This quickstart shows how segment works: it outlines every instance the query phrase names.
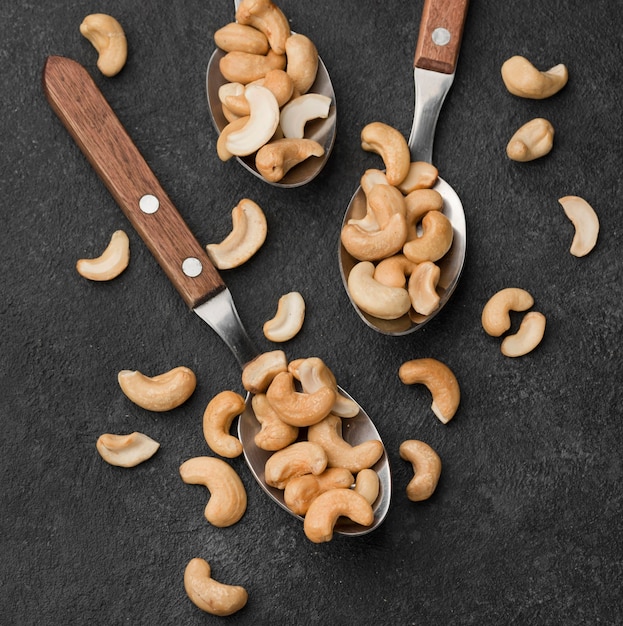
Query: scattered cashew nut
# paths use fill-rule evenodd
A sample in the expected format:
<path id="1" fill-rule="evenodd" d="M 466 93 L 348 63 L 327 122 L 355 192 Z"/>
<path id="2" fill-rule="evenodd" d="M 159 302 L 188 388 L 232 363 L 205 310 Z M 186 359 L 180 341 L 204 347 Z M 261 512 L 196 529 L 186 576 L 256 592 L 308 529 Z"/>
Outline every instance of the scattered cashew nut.
<path id="1" fill-rule="evenodd" d="M 109 15 L 100 13 L 86 16 L 80 26 L 80 31 L 83 36 L 90 41 L 99 54 L 97 66 L 104 76 L 112 77 L 119 73 L 126 63 L 127 57 L 127 43 L 125 34 L 122 27 L 116 19 Z"/>
<path id="2" fill-rule="evenodd" d="M 108 463 L 115 466 L 126 467 L 133 467 L 152 457 L 160 447 L 160 444 L 145 434 L 138 432 L 134 432 L 127 435 L 119 435 L 106 433 L 101 435 L 96 442 L 96 448 L 102 458 Z"/>
<path id="3" fill-rule="evenodd" d="M 536 348 L 541 341 L 544 335 L 546 323 L 546 318 L 541 312 L 531 311 L 524 316 L 516 334 L 505 337 L 501 345 L 501 351 L 505 356 L 512 357 L 517 357 L 525 355 Z"/>
<path id="4" fill-rule="evenodd" d="M 238 438 L 230 434 L 230 428 L 234 418 L 241 414 L 245 407 L 245 401 L 243 397 L 235 392 L 226 390 L 219 393 L 210 400 L 204 412 L 203 419 L 203 431 L 205 440 L 211 450 L 223 457 L 234 458 L 242 454 L 243 448 Z"/>
<path id="5" fill-rule="evenodd" d="M 577 257 L 581 257 L 586 255 L 593 249 L 596 244 L 599 231 L 599 220 L 597 215 L 592 207 L 587 201 L 580 197 L 576 196 L 566 196 L 559 199 L 565 213 L 575 227 L 575 233 L 570 250 L 571 254 Z"/>
<path id="6" fill-rule="evenodd" d="M 90 259 L 79 259 L 76 264 L 76 269 L 80 275 L 90 280 L 99 281 L 106 281 L 111 280 L 121 274 L 128 267 L 130 256 L 129 238 L 123 230 L 117 230 L 113 234 L 108 245 L 102 254 L 98 258 Z"/>
<path id="7" fill-rule="evenodd" d="M 262 326 L 265 337 L 270 341 L 275 342 L 283 342 L 288 341 L 294 337 L 301 329 L 305 318 L 305 302 L 302 296 L 299 292 L 294 291 L 281 296 L 279 300 L 276 315 Z"/>
<path id="8" fill-rule="evenodd" d="M 408 499 L 415 502 L 428 499 L 434 492 L 437 486 L 440 476 L 442 467 L 441 460 L 436 452 L 427 444 L 418 440 L 406 440 L 400 445 L 399 452 L 401 458 L 412 463 L 414 476 L 407 486 L 406 491 Z"/>
<path id="9" fill-rule="evenodd" d="M 502 64 L 501 72 L 503 81 L 509 92 L 520 97 L 535 99 L 542 99 L 550 97 L 562 89 L 568 81 L 568 70 L 564 64 L 559 64 L 544 72 L 540 71 L 528 60 L 524 57 L 516 55 L 510 58 Z"/>
<path id="10" fill-rule="evenodd" d="M 534 304 L 534 300 L 531 294 L 525 290 L 520 288 L 504 288 L 493 295 L 485 305 L 482 312 L 481 321 L 484 330 L 491 336 L 499 337 L 511 327 L 510 311 L 524 311 L 530 308 Z"/>
<path id="11" fill-rule="evenodd" d="M 544 156 L 553 149 L 554 129 L 551 123 L 547 120 L 543 118 L 535 118 L 519 128 L 512 137 L 507 145 L 506 151 L 509 158 L 515 161 L 524 162 L 531 161 Z"/>
<path id="12" fill-rule="evenodd" d="M 409 148 L 406 139 L 398 130 L 382 122 L 373 122 L 366 125 L 361 132 L 361 145 L 364 150 L 374 152 L 382 156 L 386 169 L 386 174 L 389 184 L 397 186 L 405 180 L 410 169 L 411 160 Z"/>

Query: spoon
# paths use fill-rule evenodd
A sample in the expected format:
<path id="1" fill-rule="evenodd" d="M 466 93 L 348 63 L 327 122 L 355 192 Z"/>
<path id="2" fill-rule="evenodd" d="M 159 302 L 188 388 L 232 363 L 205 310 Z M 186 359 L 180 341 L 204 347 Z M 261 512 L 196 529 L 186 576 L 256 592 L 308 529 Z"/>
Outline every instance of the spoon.
<path id="1" fill-rule="evenodd" d="M 278 187 L 291 188 L 301 186 L 311 181 L 320 173 L 330 156 L 336 138 L 336 96 L 325 64 L 319 56 L 316 78 L 308 93 L 317 93 L 331 98 L 332 103 L 327 119 L 318 119 L 309 121 L 305 127 L 305 137 L 317 141 L 324 149 L 324 154 L 320 157 L 311 157 L 290 169 L 280 181 L 274 182 L 266 180 L 259 172 L 255 164 L 255 154 L 236 158 L 243 167 L 265 182 Z M 218 94 L 220 87 L 227 82 L 221 73 L 219 67 L 219 63 L 226 53 L 218 47 L 212 54 L 207 67 L 206 84 L 207 96 L 210 113 L 216 130 L 220 134 L 228 123 L 223 113 L 221 104 Z M 242 0 L 234 0 L 235 12 L 239 6 Z"/>
<path id="2" fill-rule="evenodd" d="M 432 164 L 432 150 L 437 119 L 444 100 L 453 82 L 467 10 L 468 0 L 425 0 L 414 61 L 415 109 L 412 127 L 408 142 L 412 161 L 425 161 Z M 353 306 L 363 321 L 373 329 L 384 334 L 398 336 L 413 332 L 421 328 L 442 310 L 457 286 L 463 267 L 466 250 L 466 231 L 465 216 L 461 200 L 451 186 L 440 177 L 434 187 L 442 196 L 444 201 L 443 212 L 452 224 L 454 233 L 452 246 L 448 252 L 437 264 L 440 268 L 440 277 L 437 288 L 440 299 L 438 309 L 426 316 L 412 312 L 394 320 L 383 320 L 362 311 L 352 299 L 348 289 L 348 277 L 357 260 L 349 254 L 340 242 L 338 253 L 342 280 Z M 342 228 L 352 219 L 362 219 L 366 213 L 366 197 L 360 186 L 352 197 L 344 216 Z"/>
<path id="3" fill-rule="evenodd" d="M 230 349 L 242 368 L 258 354 L 240 320 L 231 295 L 203 247 L 199 244 L 85 68 L 73 60 L 52 55 L 47 60 L 43 74 L 44 92 L 52 108 L 74 139 L 188 306 L 215 331 Z M 239 434 L 247 464 L 263 490 L 279 505 L 296 517 L 285 505 L 282 492 L 267 486 L 264 476 L 264 465 L 269 454 L 255 447 L 254 436 L 260 426 L 253 412 L 251 396 L 247 394 L 246 407 L 239 419 Z M 388 457 L 385 449 L 382 457 L 374 467 L 380 478 L 380 493 L 374 505 L 374 523 L 366 527 L 344 520 L 339 520 L 334 531 L 347 535 L 362 535 L 372 531 L 382 523 L 388 511 L 391 497 L 391 481 Z M 352 446 L 371 438 L 380 439 L 378 432 L 368 415 L 360 408 L 358 416 L 345 420 L 343 436 Z M 341 393 L 350 398 L 346 392 L 340 389 Z"/>

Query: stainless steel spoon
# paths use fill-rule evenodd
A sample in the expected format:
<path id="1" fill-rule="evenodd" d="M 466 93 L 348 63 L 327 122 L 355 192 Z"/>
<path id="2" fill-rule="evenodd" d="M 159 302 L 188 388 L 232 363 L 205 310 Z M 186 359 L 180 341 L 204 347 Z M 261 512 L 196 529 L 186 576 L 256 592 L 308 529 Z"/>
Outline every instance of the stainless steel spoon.
<path id="1" fill-rule="evenodd" d="M 408 142 L 412 161 L 425 161 L 431 163 L 435 130 L 439 113 L 444 100 L 453 82 L 467 10 L 468 0 L 425 0 L 414 61 L 415 109 L 412 128 Z M 466 227 L 464 210 L 460 198 L 448 183 L 439 178 L 434 188 L 441 194 L 444 200 L 443 211 L 452 223 L 454 234 L 451 250 L 437 263 L 441 271 L 437 290 L 440 296 L 439 307 L 429 316 L 407 314 L 396 320 L 385 320 L 374 317 L 361 310 L 349 296 L 353 306 L 363 321 L 373 329 L 384 334 L 400 336 L 416 331 L 437 315 L 447 303 L 458 283 L 463 267 L 466 251 Z M 342 227 L 352 218 L 360 219 L 366 215 L 366 197 L 360 186 L 353 195 L 345 214 Z M 338 253 L 341 274 L 345 289 L 349 293 L 347 284 L 349 273 L 357 262 L 340 243 Z"/>
<path id="2" fill-rule="evenodd" d="M 203 248 L 197 241 L 87 71 L 78 62 L 62 57 L 48 57 L 43 74 L 44 91 L 49 103 L 107 187 L 130 222 L 146 244 L 188 306 L 216 332 L 230 349 L 242 368 L 258 354 L 240 320 L 230 293 Z M 262 488 L 275 502 L 296 517 L 284 504 L 283 493 L 266 485 L 263 467 L 269 454 L 257 448 L 254 441 L 255 434 L 260 427 L 247 394 L 245 410 L 239 419 L 238 430 L 248 466 Z M 374 468 L 380 477 L 380 493 L 373 507 L 375 515 L 372 526 L 365 527 L 340 519 L 335 529 L 340 534 L 361 535 L 372 531 L 382 523 L 387 514 L 391 497 L 391 478 L 386 450 Z M 381 439 L 369 416 L 361 409 L 356 417 L 345 420 L 344 439 L 353 445 L 372 438 Z"/>
<path id="3" fill-rule="evenodd" d="M 255 154 L 244 157 L 236 157 L 239 163 L 246 169 L 265 182 L 277 187 L 290 188 L 301 186 L 311 181 L 321 172 L 329 158 L 334 145 L 336 134 L 336 96 L 326 66 L 319 56 L 318 69 L 316 80 L 308 92 L 316 93 L 329 97 L 332 101 L 328 117 L 324 119 L 312 120 L 305 125 L 305 137 L 317 141 L 324 149 L 323 157 L 310 157 L 290 170 L 280 181 L 276 182 L 267 181 L 259 172 L 255 165 Z M 219 88 L 227 82 L 220 72 L 219 63 L 225 52 L 218 47 L 212 54 L 208 64 L 206 76 L 206 87 L 208 104 L 212 119 L 216 129 L 219 135 L 228 123 L 223 113 L 221 103 L 218 96 Z M 241 0 L 234 0 L 235 10 L 237 10 Z"/>

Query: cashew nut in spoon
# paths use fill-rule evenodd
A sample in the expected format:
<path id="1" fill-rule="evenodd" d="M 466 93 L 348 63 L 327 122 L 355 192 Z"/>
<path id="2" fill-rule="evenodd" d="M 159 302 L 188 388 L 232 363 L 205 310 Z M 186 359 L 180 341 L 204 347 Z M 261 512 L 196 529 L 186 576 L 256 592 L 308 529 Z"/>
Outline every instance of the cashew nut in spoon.
<path id="1" fill-rule="evenodd" d="M 570 220 L 574 226 L 575 232 L 570 250 L 571 254 L 577 257 L 582 257 L 586 255 L 595 247 L 597 240 L 600 226 L 598 216 L 590 204 L 582 198 L 577 196 L 566 196 L 558 200 L 566 215 Z"/>
<path id="2" fill-rule="evenodd" d="M 521 162 L 531 161 L 544 156 L 550 152 L 553 147 L 554 129 L 551 123 L 547 120 L 543 118 L 535 118 L 522 126 L 515 132 L 507 145 L 506 149 L 507 155 L 510 159 Z"/>
<path id="3" fill-rule="evenodd" d="M 224 128 L 218 137 L 216 145 L 218 157 L 224 162 L 236 156 L 228 150 L 227 143 L 229 135 L 238 131 L 245 127 L 249 120 L 249 116 L 247 115 L 230 121 Z M 223 112 L 227 111 L 226 107 L 223 107 Z"/>
<path id="4" fill-rule="evenodd" d="M 374 152 L 380 155 L 385 165 L 387 179 L 390 185 L 398 185 L 404 181 L 409 172 L 411 161 L 410 151 L 406 139 L 398 130 L 382 122 L 373 122 L 366 125 L 361 132 L 361 145 L 364 150 Z"/>
<path id="5" fill-rule="evenodd" d="M 261 393 L 253 396 L 251 400 L 253 409 L 255 416 L 261 427 L 259 432 L 254 436 L 254 441 L 258 448 L 268 451 L 276 451 L 285 448 L 297 440 L 299 432 L 299 428 L 283 422 L 271 406 L 267 399 L 265 394 Z"/>
<path id="6" fill-rule="evenodd" d="M 319 475 L 307 474 L 293 478 L 287 482 L 284 491 L 284 501 L 290 510 L 297 515 L 305 515 L 313 499 L 322 493 L 330 489 L 341 488 L 350 488 L 355 479 L 350 471 L 344 468 L 334 467 L 328 467 Z"/>
<path id="7" fill-rule="evenodd" d="M 117 230 L 113 234 L 108 245 L 104 251 L 99 257 L 92 259 L 79 259 L 76 264 L 76 269 L 80 275 L 90 280 L 99 281 L 106 281 L 111 280 L 119 275 L 127 268 L 130 258 L 130 250 L 129 239 L 126 233 L 121 230 Z"/>
<path id="8" fill-rule="evenodd" d="M 280 114 L 280 125 L 285 138 L 302 139 L 305 134 L 305 126 L 307 122 L 316 119 L 325 119 L 328 117 L 332 99 L 327 96 L 316 93 L 308 93 L 293 99 L 282 108 Z"/>
<path id="9" fill-rule="evenodd" d="M 222 75 L 228 82 L 239 83 L 247 85 L 263 78 L 272 70 L 277 69 L 285 70 L 286 60 L 284 55 L 277 54 L 270 49 L 266 55 L 261 55 L 238 51 L 227 52 L 219 61 L 219 69 Z"/>
<path id="10" fill-rule="evenodd" d="M 287 359 L 285 353 L 281 349 L 262 353 L 245 365 L 242 374 L 242 381 L 244 389 L 252 394 L 257 394 L 265 392 L 276 375 L 282 372 L 287 372 L 288 368 Z"/>
<path id="11" fill-rule="evenodd" d="M 86 16 L 80 26 L 80 31 L 83 36 L 90 41 L 99 54 L 97 65 L 98 69 L 106 76 L 111 77 L 119 73 L 126 63 L 127 57 L 127 41 L 123 28 L 117 20 L 110 15 L 99 13 Z"/>
<path id="12" fill-rule="evenodd" d="M 544 335 L 546 323 L 546 318 L 541 312 L 531 311 L 524 316 L 516 334 L 505 337 L 501 345 L 501 351 L 505 356 L 512 357 L 517 357 L 525 355 L 535 349 L 541 341 Z"/>
<path id="13" fill-rule="evenodd" d="M 426 261 L 436 261 L 442 258 L 448 251 L 452 245 L 453 237 L 453 229 L 452 224 L 446 216 L 439 211 L 428 211 L 422 220 L 422 235 L 414 239 L 406 241 L 403 247 L 403 253 L 407 258 L 415 263 L 420 263 Z"/>
<path id="14" fill-rule="evenodd" d="M 263 325 L 263 331 L 265 336 L 269 341 L 278 342 L 290 341 L 302 328 L 305 316 L 305 301 L 300 293 L 294 291 L 281 296 L 279 300 L 276 315 Z"/>
<path id="15" fill-rule="evenodd" d="M 408 499 L 412 501 L 422 501 L 431 497 L 437 487 L 441 472 L 442 466 L 441 459 L 432 447 L 422 441 L 416 440 L 407 440 L 402 442 L 399 449 L 400 457 L 404 460 L 411 462 L 414 472 L 414 476 L 407 486 L 406 491 Z"/>
<path id="16" fill-rule="evenodd" d="M 439 307 L 440 297 L 436 290 L 437 285 L 440 277 L 440 267 L 431 261 L 425 261 L 417 264 L 410 276 L 407 289 L 410 297 L 413 308 L 416 312 L 422 315 L 429 315 Z"/>
<path id="17" fill-rule="evenodd" d="M 258 171 L 268 182 L 278 182 L 285 176 L 287 172 L 300 163 L 312 157 L 322 157 L 326 151 L 317 141 L 307 138 L 298 139 L 288 138 L 279 138 L 271 141 L 262 146 L 258 151 L 255 158 L 255 164 Z"/>
<path id="18" fill-rule="evenodd" d="M 380 480 L 377 472 L 370 468 L 366 468 L 358 472 L 355 480 L 354 491 L 361 494 L 372 506 L 378 497 L 380 490 Z"/>
<path id="19" fill-rule="evenodd" d="M 145 434 L 138 432 L 134 432 L 127 435 L 119 435 L 107 433 L 101 435 L 96 442 L 96 448 L 102 458 L 109 464 L 121 467 L 133 467 L 145 461 L 153 456 L 159 448 L 160 444 Z"/>
<path id="20" fill-rule="evenodd" d="M 300 94 L 306 94 L 313 84 L 316 78 L 319 61 L 318 53 L 315 44 L 306 36 L 299 33 L 293 33 L 286 39 L 285 50 L 287 61 L 286 71 L 292 78 L 296 91 Z"/>
<path id="21" fill-rule="evenodd" d="M 230 52 L 236 50 L 261 55 L 267 54 L 269 47 L 268 41 L 264 33 L 253 27 L 248 25 L 235 22 L 230 22 L 214 32 L 214 40 L 217 46 L 226 52 Z"/>
<path id="22" fill-rule="evenodd" d="M 265 479 L 267 484 L 278 489 L 284 489 L 289 481 L 293 478 L 307 474 L 319 475 L 327 468 L 328 458 L 324 449 L 318 444 L 308 441 L 299 441 L 273 453 L 265 463 Z"/>
<path id="23" fill-rule="evenodd" d="M 483 309 L 481 317 L 481 322 L 484 330 L 491 336 L 499 337 L 510 328 L 511 324 L 510 311 L 524 311 L 530 308 L 534 304 L 534 300 L 531 294 L 525 290 L 520 288 L 504 288 L 496 293 L 488 300 Z"/>
<path id="24" fill-rule="evenodd" d="M 438 169 L 433 165 L 424 161 L 415 161 L 410 163 L 409 171 L 405 179 L 400 183 L 397 186 L 403 194 L 407 195 L 413 191 L 419 189 L 425 189 L 432 188 L 438 180 Z"/>
<path id="25" fill-rule="evenodd" d="M 503 81 L 509 92 L 520 97 L 535 99 L 542 99 L 550 97 L 562 89 L 568 81 L 568 70 L 564 64 L 559 64 L 546 71 L 540 71 L 525 57 L 517 55 L 510 58 L 502 64 L 501 72 Z"/>
<path id="26" fill-rule="evenodd" d="M 264 33 L 268 40 L 271 49 L 276 53 L 282 55 L 286 52 L 286 41 L 290 35 L 290 27 L 287 18 L 280 8 L 270 0 L 242 0 L 239 5 L 236 11 L 236 21 L 241 24 L 249 25 Z"/>
<path id="27" fill-rule="evenodd" d="M 419 236 L 418 231 L 418 226 L 425 215 L 430 211 L 443 211 L 443 198 L 437 190 L 433 189 L 416 189 L 408 194 L 405 198 L 405 203 L 407 226 L 408 230 L 407 237 L 407 241 L 414 240 Z"/>
<path id="28" fill-rule="evenodd" d="M 292 80 L 284 70 L 279 69 L 269 70 L 264 77 L 250 84 L 257 84 L 270 90 L 275 96 L 279 107 L 284 106 L 292 97 L 294 86 Z M 249 115 L 250 111 L 249 103 L 244 94 L 244 85 L 242 91 L 232 88 L 228 88 L 224 93 L 224 98 L 221 98 L 221 89 L 233 83 L 226 83 L 219 91 L 219 98 L 224 106 L 236 115 L 243 116 Z"/>
<path id="29" fill-rule="evenodd" d="M 404 254 L 400 253 L 381 260 L 375 267 L 373 278 L 384 285 L 399 288 L 407 288 L 407 278 L 410 276 L 417 265 L 405 257 Z"/>
<path id="30" fill-rule="evenodd" d="M 233 459 L 243 453 L 243 447 L 238 438 L 230 434 L 230 428 L 234 418 L 241 414 L 245 407 L 245 400 L 240 394 L 227 390 L 219 393 L 210 400 L 204 412 L 203 419 L 203 431 L 206 442 L 212 451 L 221 456 Z"/>
<path id="31" fill-rule="evenodd" d="M 356 259 L 363 261 L 374 261 L 391 256 L 399 252 L 405 244 L 407 236 L 407 224 L 404 214 L 394 213 L 384 227 L 374 231 L 367 231 L 356 225 L 347 223 L 341 231 L 341 241 L 345 249 Z"/>

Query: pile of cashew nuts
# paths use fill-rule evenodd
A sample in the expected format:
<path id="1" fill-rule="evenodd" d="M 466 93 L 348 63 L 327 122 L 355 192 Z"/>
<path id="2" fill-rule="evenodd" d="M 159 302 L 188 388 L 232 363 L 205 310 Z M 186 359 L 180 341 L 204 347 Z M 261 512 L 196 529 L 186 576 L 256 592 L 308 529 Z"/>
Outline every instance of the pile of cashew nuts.
<path id="1" fill-rule="evenodd" d="M 224 116 L 228 122 L 217 140 L 217 154 L 224 162 L 234 156 L 244 157 L 254 154 L 257 171 L 269 182 L 278 182 L 292 168 L 309 158 L 324 156 L 324 147 L 314 140 L 305 137 L 305 125 L 311 120 L 328 118 L 332 98 L 310 91 L 315 81 L 319 62 L 317 48 L 306 35 L 291 32 L 287 18 L 278 6 L 269 0 L 243 0 L 236 12 L 236 21 L 228 24 L 215 32 L 214 39 L 217 46 L 226 53 L 219 62 L 219 69 L 226 83 L 218 90 Z"/>

